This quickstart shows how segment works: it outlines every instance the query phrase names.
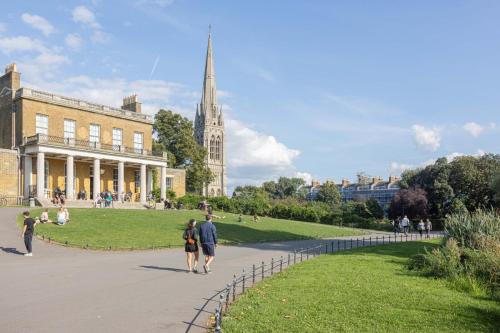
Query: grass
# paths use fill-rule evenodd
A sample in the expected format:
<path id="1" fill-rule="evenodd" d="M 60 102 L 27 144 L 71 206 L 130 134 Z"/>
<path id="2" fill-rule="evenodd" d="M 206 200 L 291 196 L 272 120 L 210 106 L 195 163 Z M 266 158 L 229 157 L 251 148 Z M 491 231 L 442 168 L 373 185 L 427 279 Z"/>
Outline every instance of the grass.
<path id="1" fill-rule="evenodd" d="M 185 243 L 181 237 L 189 218 L 194 218 L 199 221 L 203 221 L 204 217 L 201 211 L 193 210 L 171 211 L 110 209 L 69 209 L 71 221 L 63 227 L 53 224 L 38 224 L 36 228 L 36 234 L 60 243 L 68 242 L 69 246 L 86 247 L 99 249 L 111 247 L 113 249 L 141 249 L 165 247 L 180 247 Z M 238 222 L 238 216 L 234 214 L 224 214 L 227 218 L 214 221 L 217 228 L 220 244 L 232 244 L 288 240 L 323 238 L 364 234 L 358 230 L 311 223 L 267 218 L 261 218 L 256 224 L 249 215 L 243 217 L 243 223 Z M 55 220 L 56 210 L 52 208 L 49 212 L 49 219 Z M 32 210 L 32 216 L 39 216 L 42 209 Z M 22 225 L 22 216 L 18 216 L 18 224 Z"/>
<path id="2" fill-rule="evenodd" d="M 277 275 L 256 285 L 230 306 L 223 323 L 223 332 L 413 332 L 500 332 L 500 304 L 488 298 L 475 296 L 451 288 L 445 281 L 428 278 L 407 272 L 405 265 L 410 256 L 436 244 L 432 242 L 410 242 L 406 243 L 355 249 L 350 251 L 324 256 L 296 265 Z"/>

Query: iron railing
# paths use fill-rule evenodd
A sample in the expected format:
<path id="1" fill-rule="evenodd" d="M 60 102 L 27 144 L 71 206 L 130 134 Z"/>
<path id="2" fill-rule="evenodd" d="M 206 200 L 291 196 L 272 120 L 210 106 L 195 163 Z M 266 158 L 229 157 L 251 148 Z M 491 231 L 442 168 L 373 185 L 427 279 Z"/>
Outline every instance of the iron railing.
<path id="1" fill-rule="evenodd" d="M 242 274 L 238 276 L 234 275 L 232 281 L 226 284 L 225 288 L 217 292 L 211 299 L 218 297 L 217 304 L 215 310 L 211 315 L 211 328 L 216 333 L 221 333 L 223 318 L 228 309 L 230 304 L 236 300 L 237 296 L 242 294 L 249 288 L 261 281 L 276 274 L 293 265 L 316 257 L 320 255 L 352 249 L 352 248 L 387 244 L 394 243 L 438 238 L 444 235 L 441 233 L 431 233 L 426 236 L 425 232 L 421 234 L 412 233 L 396 235 L 385 235 L 373 237 L 368 237 L 323 241 L 319 244 L 311 247 L 297 249 L 282 256 L 279 259 L 271 258 L 270 263 L 261 262 L 258 266 L 254 265 L 248 270 L 243 269 Z"/>
<path id="2" fill-rule="evenodd" d="M 150 156 L 163 157 L 163 152 L 158 153 L 145 149 L 128 147 L 121 145 L 106 144 L 98 142 L 54 136 L 43 134 L 37 134 L 25 138 L 24 143 L 26 145 L 44 144 L 51 145 L 60 146 L 68 148 L 77 148 L 95 151 L 107 151 L 120 152 L 129 154 L 133 154 Z"/>

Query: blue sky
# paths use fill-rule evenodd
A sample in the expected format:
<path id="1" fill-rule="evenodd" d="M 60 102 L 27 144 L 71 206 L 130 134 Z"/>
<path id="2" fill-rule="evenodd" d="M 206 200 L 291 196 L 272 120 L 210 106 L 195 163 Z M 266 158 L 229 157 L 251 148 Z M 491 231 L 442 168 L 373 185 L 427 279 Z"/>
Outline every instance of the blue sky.
<path id="1" fill-rule="evenodd" d="M 500 1 L 386 1 L 366 2 L 344 1 L 212 1 L 161 0 L 101 1 L 12 1 L 2 5 L 0 17 L 0 65 L 17 61 L 24 85 L 117 106 L 125 94 L 138 93 L 145 111 L 152 114 L 161 107 L 169 108 L 191 118 L 200 98 L 208 25 L 212 23 L 215 62 L 220 101 L 226 113 L 228 175 L 231 187 L 245 183 L 256 183 L 282 175 L 339 181 L 343 178 L 354 179 L 358 171 L 385 177 L 410 167 L 422 166 L 441 156 L 453 157 L 462 154 L 500 153 Z"/>

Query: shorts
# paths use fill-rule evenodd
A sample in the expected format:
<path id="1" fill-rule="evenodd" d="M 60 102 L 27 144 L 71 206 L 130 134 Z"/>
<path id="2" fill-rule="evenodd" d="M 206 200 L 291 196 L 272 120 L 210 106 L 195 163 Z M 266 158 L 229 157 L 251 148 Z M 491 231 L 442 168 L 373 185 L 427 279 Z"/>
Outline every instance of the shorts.
<path id="1" fill-rule="evenodd" d="M 185 252 L 190 253 L 194 253 L 199 251 L 198 245 L 197 243 L 193 244 L 190 244 L 186 243 L 185 246 Z"/>
<path id="2" fill-rule="evenodd" d="M 204 255 L 207 256 L 215 256 L 215 245 L 213 244 L 202 244 L 202 250 Z"/>

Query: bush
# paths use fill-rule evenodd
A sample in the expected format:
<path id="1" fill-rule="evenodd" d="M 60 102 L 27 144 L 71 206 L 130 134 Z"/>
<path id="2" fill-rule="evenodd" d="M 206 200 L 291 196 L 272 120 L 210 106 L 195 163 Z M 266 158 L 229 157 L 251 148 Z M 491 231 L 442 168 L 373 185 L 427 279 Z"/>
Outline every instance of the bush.
<path id="1" fill-rule="evenodd" d="M 197 209 L 200 202 L 204 200 L 204 197 L 196 194 L 186 194 L 186 195 L 178 199 L 179 203 L 183 204 L 185 209 Z"/>
<path id="2" fill-rule="evenodd" d="M 480 209 L 473 213 L 468 212 L 449 215 L 445 221 L 445 230 L 448 238 L 453 238 L 457 241 L 459 245 L 468 248 L 477 249 L 482 243 L 487 242 L 489 238 L 500 242 L 500 216 L 492 211 L 485 211 Z"/>

